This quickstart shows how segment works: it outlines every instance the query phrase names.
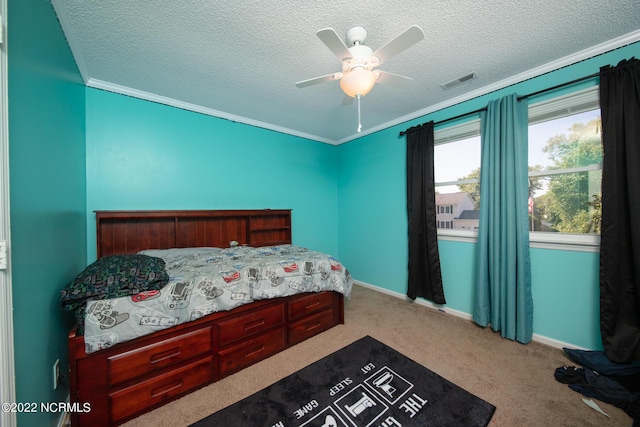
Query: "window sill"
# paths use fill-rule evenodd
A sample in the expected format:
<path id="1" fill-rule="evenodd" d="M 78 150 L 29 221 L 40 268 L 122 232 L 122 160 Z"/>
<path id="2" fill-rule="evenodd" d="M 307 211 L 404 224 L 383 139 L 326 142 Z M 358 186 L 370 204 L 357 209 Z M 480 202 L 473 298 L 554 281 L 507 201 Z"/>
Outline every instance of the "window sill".
<path id="1" fill-rule="evenodd" d="M 586 235 L 582 234 L 570 234 L 542 232 L 529 232 L 530 248 L 577 251 L 584 252 L 599 252 L 600 248 L 600 236 L 595 234 Z M 440 229 L 438 232 L 438 239 L 441 240 L 473 243 L 477 242 L 478 232 L 469 230 L 444 230 Z"/>
<path id="2" fill-rule="evenodd" d="M 477 242 L 478 232 L 476 231 L 468 230 L 438 229 L 437 234 L 439 240 L 458 241 L 463 242 Z"/>
<path id="3" fill-rule="evenodd" d="M 567 250 L 585 252 L 599 252 L 600 248 L 600 234 L 569 234 L 561 233 L 539 232 L 530 232 L 530 247 L 535 248 L 563 250 Z"/>

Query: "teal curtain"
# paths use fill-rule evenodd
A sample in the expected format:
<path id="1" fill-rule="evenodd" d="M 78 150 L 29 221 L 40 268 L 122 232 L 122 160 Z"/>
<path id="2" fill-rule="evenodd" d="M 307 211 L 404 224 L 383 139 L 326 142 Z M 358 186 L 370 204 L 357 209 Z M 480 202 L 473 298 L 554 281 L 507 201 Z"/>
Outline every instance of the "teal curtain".
<path id="1" fill-rule="evenodd" d="M 525 343 L 530 342 L 533 334 L 533 305 L 531 291 L 531 276 L 528 225 L 528 110 L 526 100 L 518 101 L 517 95 L 513 94 L 489 103 L 487 110 L 481 113 L 481 141 L 482 147 L 480 185 L 480 222 L 478 236 L 477 284 L 474 290 L 473 320 L 482 327 L 490 326 L 493 330 L 500 331 L 503 337 Z"/>

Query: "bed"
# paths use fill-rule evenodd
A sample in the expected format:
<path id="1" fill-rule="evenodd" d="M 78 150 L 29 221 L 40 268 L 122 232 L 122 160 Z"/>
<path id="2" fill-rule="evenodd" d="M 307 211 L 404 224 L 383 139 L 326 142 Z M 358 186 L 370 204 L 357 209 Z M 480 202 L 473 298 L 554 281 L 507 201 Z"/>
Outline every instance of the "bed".
<path id="1" fill-rule="evenodd" d="M 351 278 L 346 268 L 330 255 L 293 245 L 291 241 L 291 210 L 259 210 L 135 211 L 96 211 L 97 261 L 91 266 L 131 260 L 158 263 L 163 272 L 153 271 L 143 282 L 152 285 L 141 292 L 134 286 L 124 294 L 94 297 L 79 301 L 79 323 L 68 336 L 71 404 L 80 410 L 72 412 L 73 426 L 100 426 L 117 425 L 205 385 L 209 384 L 339 324 L 344 323 L 344 296 L 348 297 L 351 289 Z"/>

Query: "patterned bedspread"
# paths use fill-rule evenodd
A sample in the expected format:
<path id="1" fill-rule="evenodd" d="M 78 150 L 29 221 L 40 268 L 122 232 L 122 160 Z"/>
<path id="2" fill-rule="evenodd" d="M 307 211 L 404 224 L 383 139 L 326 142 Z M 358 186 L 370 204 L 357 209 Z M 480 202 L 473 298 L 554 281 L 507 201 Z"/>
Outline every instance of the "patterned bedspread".
<path id="1" fill-rule="evenodd" d="M 242 246 L 224 249 L 218 248 L 192 248 L 142 251 L 141 254 L 162 258 L 165 262 L 170 281 L 161 290 L 147 291 L 131 296 L 101 300 L 89 300 L 86 305 L 84 328 L 85 349 L 88 354 L 131 339 L 193 320 L 214 312 L 229 310 L 256 300 L 281 297 L 304 292 L 337 291 L 349 298 L 353 281 L 346 268 L 336 259 L 330 255 L 293 245 L 276 246 L 255 248 Z"/>

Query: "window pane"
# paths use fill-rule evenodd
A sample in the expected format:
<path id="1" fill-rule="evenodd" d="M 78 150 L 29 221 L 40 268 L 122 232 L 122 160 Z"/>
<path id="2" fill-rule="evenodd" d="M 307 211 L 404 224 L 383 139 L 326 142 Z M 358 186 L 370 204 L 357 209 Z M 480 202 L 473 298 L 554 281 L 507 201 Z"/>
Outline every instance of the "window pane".
<path id="1" fill-rule="evenodd" d="M 601 195 L 600 197 L 602 170 L 562 174 L 535 178 L 538 189 L 534 191 L 533 197 L 529 202 L 530 231 L 536 231 L 589 234 L 600 232 L 601 205 Z"/>
<path id="2" fill-rule="evenodd" d="M 601 209 L 601 169 L 602 155 L 600 110 L 591 111 L 533 125 L 529 127 L 529 168 L 530 172 L 529 187 L 530 194 L 529 205 L 530 231 L 588 234 L 599 233 Z M 562 170 L 589 166 L 593 169 L 579 172 Z M 554 174 L 534 176 L 541 171 L 558 171 Z"/>
<path id="3" fill-rule="evenodd" d="M 456 181 L 470 177 L 479 178 L 479 173 L 481 153 L 481 149 L 480 136 L 473 137 L 448 143 L 436 145 L 434 149 L 434 168 L 435 182 L 438 183 Z"/>
<path id="4" fill-rule="evenodd" d="M 530 169 L 539 170 L 549 170 L 579 167 L 602 163 L 601 130 L 600 109 L 544 122 L 529 126 L 529 148 L 528 152 Z"/>
<path id="5" fill-rule="evenodd" d="M 437 226 L 442 229 L 477 230 L 479 223 L 479 183 L 481 148 L 479 135 L 473 137 L 438 145 L 434 149 L 434 171 L 436 186 Z M 462 184 L 438 185 L 438 183 L 450 183 L 463 180 L 472 180 L 472 182 Z"/>

